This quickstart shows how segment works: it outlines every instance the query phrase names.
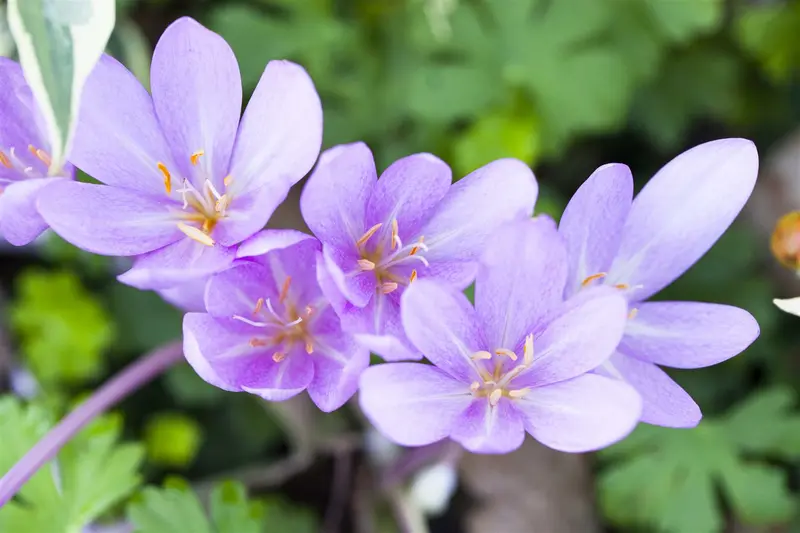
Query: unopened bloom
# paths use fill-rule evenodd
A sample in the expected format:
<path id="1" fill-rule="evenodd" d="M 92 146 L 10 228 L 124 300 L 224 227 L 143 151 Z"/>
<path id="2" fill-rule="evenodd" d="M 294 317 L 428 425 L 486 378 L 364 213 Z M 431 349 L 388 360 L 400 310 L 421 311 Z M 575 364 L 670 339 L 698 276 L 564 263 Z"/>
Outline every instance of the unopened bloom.
<path id="1" fill-rule="evenodd" d="M 0 57 L 0 115 L 2 119 L 0 123 L 0 234 L 13 245 L 24 245 L 30 243 L 47 228 L 47 224 L 36 209 L 36 200 L 42 188 L 64 179 L 73 179 L 73 169 L 69 164 L 56 175 L 50 174 L 50 146 L 44 120 L 37 107 L 31 90 L 25 80 L 20 65 L 9 59 Z"/>
<path id="2" fill-rule="evenodd" d="M 152 97 L 122 65 L 109 56 L 102 57 L 86 83 L 71 161 L 104 184 L 59 183 L 39 199 L 40 212 L 57 233 L 77 246 L 99 254 L 138 257 L 133 268 L 119 279 L 140 288 L 164 288 L 225 269 L 234 259 L 236 245 L 262 228 L 278 204 L 284 199 L 290 188 L 310 170 L 320 150 L 322 127 L 321 105 L 311 79 L 300 66 L 284 61 L 269 62 L 240 122 L 242 91 L 239 70 L 233 52 L 223 39 L 191 19 L 181 18 L 168 27 L 154 50 L 151 72 Z"/>
<path id="3" fill-rule="evenodd" d="M 396 443 L 408 446 L 426 445 L 449 436 L 474 453 L 506 453 L 521 446 L 526 431 L 541 443 L 561 451 L 580 452 L 601 448 L 625 436 L 637 423 L 642 404 L 635 390 L 621 381 L 589 372 L 611 356 L 623 333 L 626 317 L 626 301 L 612 289 L 597 288 L 565 303 L 561 297 L 567 275 L 566 252 L 552 220 L 541 218 L 513 223 L 500 229 L 489 244 L 476 280 L 474 309 L 460 292 L 428 280 L 413 283 L 403 295 L 402 320 L 410 341 L 434 364 L 390 363 L 367 368 L 361 379 L 360 400 L 364 413 L 379 430 Z"/>
<path id="4" fill-rule="evenodd" d="M 451 171 L 444 162 L 430 154 L 416 154 L 400 159 L 388 167 L 378 180 L 373 155 L 363 142 L 335 147 L 323 153 L 302 194 L 301 208 L 305 221 L 323 244 L 320 271 L 322 286 L 348 328 L 359 333 L 358 339 L 376 353 L 389 360 L 420 358 L 418 352 L 408 345 L 400 321 L 400 299 L 405 289 L 417 279 L 429 278 L 462 290 L 471 283 L 477 269 L 477 260 L 493 230 L 508 220 L 531 216 L 537 193 L 537 186 L 531 170 L 522 162 L 510 159 L 499 160 L 482 167 L 451 186 Z"/>
<path id="5" fill-rule="evenodd" d="M 230 269 L 212 276 L 206 289 L 205 302 L 208 313 L 188 313 L 184 319 L 184 351 L 188 361 L 200 376 L 209 383 L 228 391 L 245 391 L 273 401 L 285 400 L 307 389 L 313 401 L 324 411 L 336 410 L 355 393 L 360 373 L 369 365 L 369 352 L 342 331 L 338 317 L 321 293 L 316 281 L 315 260 L 320 244 L 314 237 L 291 231 L 266 230 L 244 243 L 239 250 L 239 256 L 256 255 L 239 261 Z"/>
<path id="6" fill-rule="evenodd" d="M 614 164 L 602 166 L 579 188 L 564 212 L 559 228 L 569 250 L 570 272 L 565 295 L 570 296 L 587 287 L 601 284 L 617 288 L 629 300 L 630 312 L 624 336 L 616 353 L 597 371 L 624 379 L 638 390 L 644 400 L 642 421 L 662 426 L 689 427 L 696 425 L 702 416 L 699 408 L 689 395 L 656 365 L 685 369 L 706 367 L 728 359 L 746 349 L 759 334 L 758 324 L 748 312 L 732 306 L 697 302 L 649 302 L 645 301 L 680 276 L 705 253 L 729 226 L 745 204 L 754 186 L 758 169 L 758 156 L 753 143 L 743 139 L 726 139 L 706 143 L 681 154 L 661 169 L 632 201 L 633 185 L 631 172 L 625 165 Z"/>

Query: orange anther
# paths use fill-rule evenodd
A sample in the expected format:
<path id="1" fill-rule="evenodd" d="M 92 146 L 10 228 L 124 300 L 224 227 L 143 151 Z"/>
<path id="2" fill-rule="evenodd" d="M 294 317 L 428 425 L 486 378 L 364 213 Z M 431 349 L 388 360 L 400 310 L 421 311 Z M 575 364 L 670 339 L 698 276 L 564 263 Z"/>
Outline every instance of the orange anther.
<path id="1" fill-rule="evenodd" d="M 291 281 L 291 276 L 286 276 L 286 277 L 283 283 L 279 297 L 279 302 L 283 304 L 287 297 Z"/>
<path id="2" fill-rule="evenodd" d="M 190 159 L 192 165 L 195 166 L 199 163 L 199 159 L 205 154 L 204 150 L 198 150 L 191 154 Z"/>

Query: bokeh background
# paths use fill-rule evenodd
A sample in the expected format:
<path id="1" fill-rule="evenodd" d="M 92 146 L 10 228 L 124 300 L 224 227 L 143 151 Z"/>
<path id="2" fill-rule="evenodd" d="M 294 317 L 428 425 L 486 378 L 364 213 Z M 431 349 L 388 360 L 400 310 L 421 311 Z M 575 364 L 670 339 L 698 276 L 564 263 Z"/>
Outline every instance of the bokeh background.
<path id="1" fill-rule="evenodd" d="M 374 460 L 395 453 L 370 435 L 353 404 L 324 417 L 302 399 L 270 406 L 249 395 L 225 393 L 205 384 L 184 364 L 122 403 L 118 415 L 125 438 L 142 443 L 146 452 L 143 473 L 150 484 L 178 474 L 204 495 L 213 479 L 240 480 L 264 507 L 267 533 L 357 532 L 395 533 L 391 493 L 414 484 L 416 505 L 431 509 L 425 525 L 433 533 L 569 533 L 573 532 L 774 533 L 800 531 L 800 319 L 778 312 L 771 299 L 800 294 L 794 273 L 780 266 L 770 253 L 770 235 L 779 216 L 800 206 L 800 2 L 770 0 L 118 0 L 118 22 L 109 49 L 147 85 L 152 46 L 166 26 L 179 16 L 191 15 L 228 40 L 238 57 L 246 93 L 253 89 L 267 60 L 287 57 L 307 67 L 323 100 L 326 146 L 363 139 L 371 146 L 381 169 L 396 158 L 423 150 L 445 158 L 458 177 L 498 157 L 518 157 L 533 166 L 542 190 L 537 211 L 558 217 L 573 191 L 597 166 L 611 161 L 629 164 L 640 188 L 659 167 L 688 147 L 716 138 L 738 136 L 755 140 L 763 166 L 754 197 L 735 225 L 692 270 L 658 297 L 728 303 L 748 309 L 760 322 L 762 336 L 742 355 L 710 369 L 672 373 L 698 401 L 707 417 L 697 429 L 683 431 L 641 427 L 628 440 L 597 455 L 573 456 L 547 451 L 529 440 L 519 452 L 503 457 L 462 456 L 456 467 L 457 487 L 449 500 L 446 487 L 410 477 L 389 492 L 379 490 Z M 31 397 L 57 415 L 140 354 L 180 335 L 181 314 L 156 296 L 121 285 L 113 279 L 125 263 L 87 254 L 49 234 L 29 248 L 0 247 L 0 389 Z M 277 227 L 303 227 L 296 205 L 300 184 L 270 224 Z M 7 28 L 0 28 L 3 54 L 15 55 Z M 103 520 L 112 527 L 119 512 Z M 439 456 L 454 461 L 452 449 Z"/>

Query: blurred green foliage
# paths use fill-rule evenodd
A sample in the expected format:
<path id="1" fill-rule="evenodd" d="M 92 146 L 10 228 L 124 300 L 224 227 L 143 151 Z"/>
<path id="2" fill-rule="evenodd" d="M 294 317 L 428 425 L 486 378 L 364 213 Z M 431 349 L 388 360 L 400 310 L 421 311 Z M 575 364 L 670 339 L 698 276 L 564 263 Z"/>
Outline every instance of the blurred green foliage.
<path id="1" fill-rule="evenodd" d="M 189 465 L 195 458 L 202 441 L 202 429 L 196 421 L 183 414 L 174 412 L 165 412 L 156 414 L 150 417 L 145 427 L 144 441 L 148 458 L 154 464 L 168 467 L 183 468 Z"/>

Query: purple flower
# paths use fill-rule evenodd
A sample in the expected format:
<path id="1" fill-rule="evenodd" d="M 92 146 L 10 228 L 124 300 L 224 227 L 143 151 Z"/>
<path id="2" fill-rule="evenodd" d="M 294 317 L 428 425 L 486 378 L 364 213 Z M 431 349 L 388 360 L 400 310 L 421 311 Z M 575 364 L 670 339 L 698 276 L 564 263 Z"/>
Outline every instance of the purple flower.
<path id="1" fill-rule="evenodd" d="M 419 353 L 407 344 L 400 319 L 400 299 L 405 288 L 415 279 L 429 278 L 463 290 L 474 279 L 478 259 L 490 234 L 506 221 L 531 215 L 537 193 L 537 184 L 530 169 L 522 162 L 510 159 L 499 160 L 482 167 L 451 186 L 451 171 L 445 163 L 430 154 L 416 154 L 398 160 L 386 169 L 379 180 L 371 152 L 363 142 L 335 147 L 323 153 L 302 194 L 301 208 L 305 221 L 323 244 L 318 273 L 322 287 L 349 330 L 357 332 L 359 341 L 388 360 L 419 359 Z"/>
<path id="2" fill-rule="evenodd" d="M 390 363 L 371 367 L 362 374 L 360 398 L 362 409 L 371 422 L 390 439 L 405 446 L 421 446 L 450 436 L 472 452 L 505 453 L 520 447 L 526 431 L 543 444 L 561 451 L 580 452 L 604 447 L 626 435 L 637 423 L 642 404 L 635 390 L 621 381 L 589 373 L 612 354 L 622 335 L 626 318 L 626 301 L 612 289 L 596 288 L 564 303 L 561 298 L 567 275 L 566 251 L 552 220 L 541 217 L 504 226 L 493 238 L 477 276 L 474 309 L 462 293 L 428 280 L 415 281 L 403 294 L 402 321 L 409 339 L 435 366 L 418 363 Z"/>
<path id="3" fill-rule="evenodd" d="M 8 58 L 0 58 L 0 115 L 2 119 L 0 123 L 0 233 L 10 243 L 17 246 L 28 244 L 37 237 L 48 227 L 36 209 L 36 200 L 42 188 L 73 176 L 73 168 L 69 164 L 57 175 L 50 175 L 50 146 L 44 120 L 38 109 L 30 89 L 25 80 L 20 65 Z"/>
<path id="4" fill-rule="evenodd" d="M 560 232 L 565 239 L 569 253 L 570 271 L 565 296 L 571 296 L 587 286 L 602 284 L 618 288 L 629 301 L 630 315 L 622 341 L 616 353 L 597 371 L 624 379 L 639 391 L 644 401 L 642 422 L 671 427 L 693 427 L 702 419 L 700 409 L 687 393 L 656 365 L 689 369 L 713 365 L 738 354 L 753 342 L 759 333 L 758 324 L 748 312 L 732 306 L 694 302 L 644 302 L 651 296 L 675 280 L 702 256 L 731 224 L 751 194 L 758 172 L 758 156 L 754 145 L 745 139 L 726 139 L 706 143 L 681 154 L 661 169 L 632 201 L 633 184 L 630 170 L 624 165 L 612 164 L 601 167 L 580 187 L 567 206 L 560 223 Z"/>
<path id="5" fill-rule="evenodd" d="M 111 57 L 103 56 L 87 81 L 71 160 L 80 168 L 107 185 L 60 183 L 39 198 L 41 214 L 58 233 L 77 246 L 96 253 L 120 256 L 138 256 L 133 268 L 119 279 L 138 288 L 164 288 L 225 269 L 235 259 L 235 245 L 262 229 L 277 205 L 284 199 L 290 188 L 310 170 L 320 150 L 322 127 L 321 105 L 311 79 L 300 66 L 284 61 L 269 62 L 240 122 L 242 95 L 240 75 L 234 54 L 222 38 L 187 17 L 170 24 L 155 48 L 151 71 L 152 98 L 127 69 Z"/>
<path id="6" fill-rule="evenodd" d="M 342 332 L 339 318 L 322 294 L 316 280 L 316 257 L 321 244 L 312 237 L 295 231 L 265 230 L 244 243 L 239 250 L 239 257 L 254 256 L 238 261 L 233 268 L 212 276 L 206 288 L 205 302 L 208 313 L 188 313 L 184 319 L 184 352 L 191 366 L 208 383 L 229 391 L 245 391 L 273 401 L 285 400 L 307 389 L 313 401 L 324 411 L 334 411 L 354 394 L 360 373 L 369 365 L 369 352 L 357 344 L 351 336 Z"/>

